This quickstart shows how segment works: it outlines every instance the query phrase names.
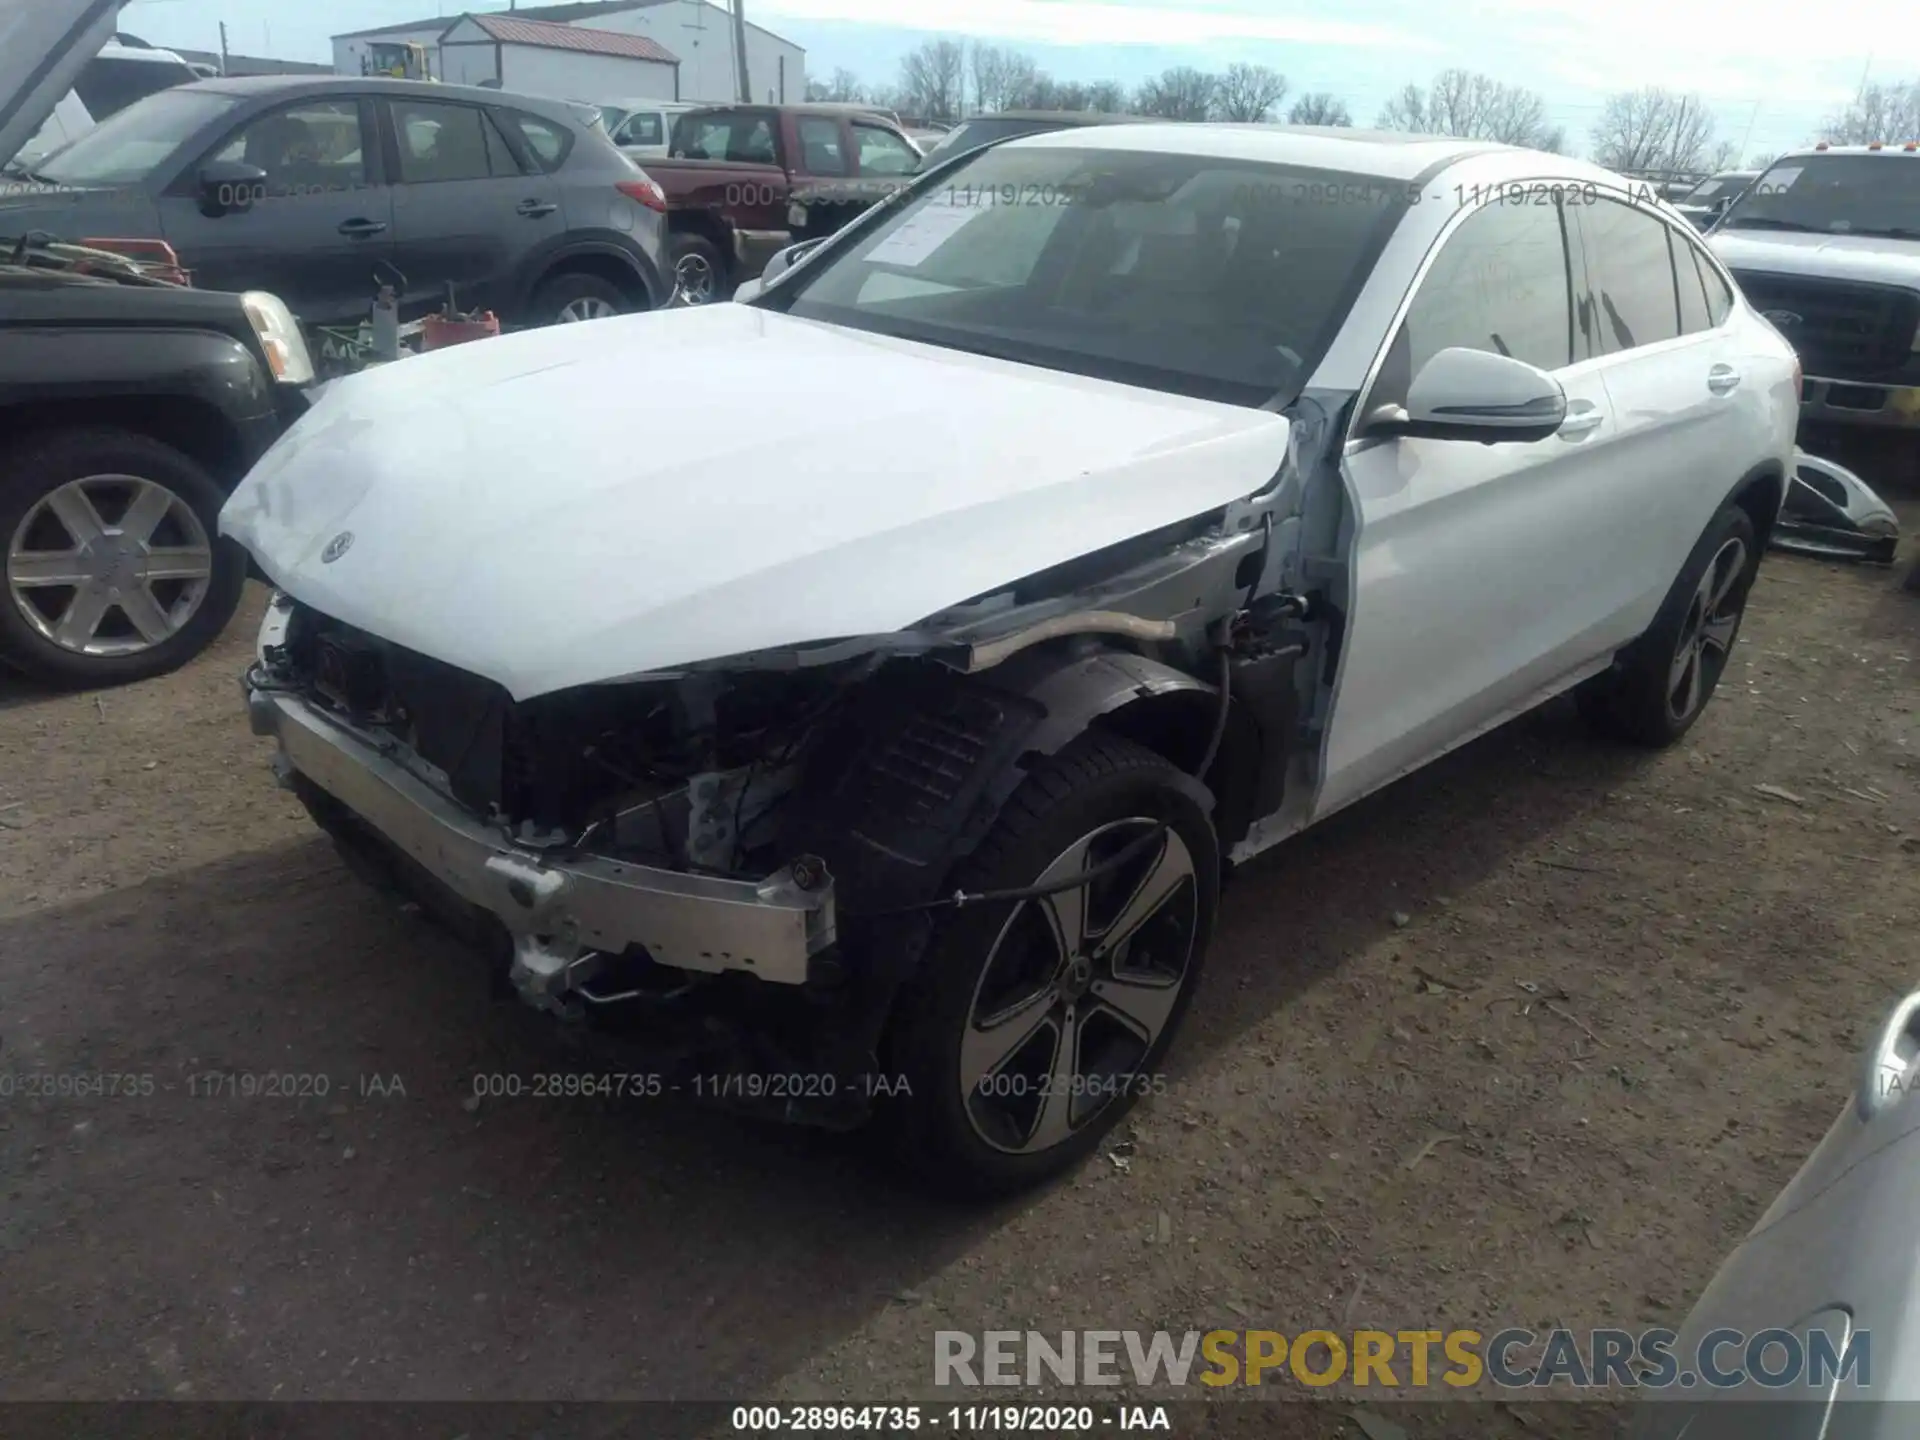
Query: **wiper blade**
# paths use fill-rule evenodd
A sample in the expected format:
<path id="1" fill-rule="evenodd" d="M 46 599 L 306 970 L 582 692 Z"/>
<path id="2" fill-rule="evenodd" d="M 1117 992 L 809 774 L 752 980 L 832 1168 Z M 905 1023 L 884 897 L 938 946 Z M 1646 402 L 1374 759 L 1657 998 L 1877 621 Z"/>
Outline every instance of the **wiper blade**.
<path id="1" fill-rule="evenodd" d="M 1831 233 L 1816 227 L 1801 222 L 1768 217 L 1730 215 L 1722 223 L 1728 228 L 1734 229 L 1745 228 L 1768 229 L 1802 233 Z"/>

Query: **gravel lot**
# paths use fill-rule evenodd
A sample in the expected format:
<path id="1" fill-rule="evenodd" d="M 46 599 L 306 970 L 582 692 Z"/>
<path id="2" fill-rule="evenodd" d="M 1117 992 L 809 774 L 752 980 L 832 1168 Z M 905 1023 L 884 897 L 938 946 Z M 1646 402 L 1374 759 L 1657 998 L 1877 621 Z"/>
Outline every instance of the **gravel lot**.
<path id="1" fill-rule="evenodd" d="M 854 1141 L 761 1127 L 663 1101 L 468 1100 L 476 1073 L 533 1074 L 577 1063 L 550 1023 L 490 994 L 474 961 L 426 923 L 371 897 L 270 780 L 235 687 L 263 598 L 188 672 L 96 698 L 0 689 L 0 1069 L 152 1077 L 132 1094 L 0 1099 L 0 1399 L 901 1398 L 928 1393 L 936 1328 L 1574 1326 L 1673 1323 L 1843 1103 L 1866 1028 L 1911 984 L 1920 886 L 1920 604 L 1887 573 L 1771 557 L 1726 682 L 1687 745 L 1653 758 L 1600 745 L 1558 704 L 1504 729 L 1260 860 L 1230 886 L 1208 979 L 1176 1053 L 1170 1091 L 1135 1113 L 1125 1165 L 1101 1158 L 1055 1189 L 986 1213 L 948 1209 L 902 1187 Z M 189 1077 L 213 1069 L 324 1078 L 326 1095 L 196 1095 Z"/>

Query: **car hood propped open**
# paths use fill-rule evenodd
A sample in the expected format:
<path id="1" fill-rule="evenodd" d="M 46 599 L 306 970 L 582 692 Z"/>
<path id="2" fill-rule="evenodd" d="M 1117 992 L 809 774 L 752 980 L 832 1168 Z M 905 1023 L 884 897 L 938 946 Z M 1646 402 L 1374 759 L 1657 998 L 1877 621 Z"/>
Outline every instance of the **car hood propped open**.
<path id="1" fill-rule="evenodd" d="M 789 645 L 888 634 L 1038 571 L 1209 511 L 1263 488 L 1283 463 L 1290 425 L 1278 414 L 1165 394 L 723 304 L 536 331 L 439 351 L 335 382 L 236 490 L 220 522 L 293 597 L 362 630 L 501 683 L 515 698 Z"/>

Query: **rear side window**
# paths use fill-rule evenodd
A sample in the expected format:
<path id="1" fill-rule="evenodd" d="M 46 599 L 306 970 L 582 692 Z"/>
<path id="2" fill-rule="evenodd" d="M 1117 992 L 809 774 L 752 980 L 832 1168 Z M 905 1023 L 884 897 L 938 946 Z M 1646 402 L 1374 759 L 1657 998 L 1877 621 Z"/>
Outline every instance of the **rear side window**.
<path id="1" fill-rule="evenodd" d="M 1470 216 L 1449 236 L 1410 306 L 1403 329 L 1408 379 L 1441 349 L 1460 347 L 1505 355 L 1550 371 L 1569 365 L 1573 356 L 1570 272 L 1561 208 L 1557 205 L 1491 205 Z"/>
<path id="2" fill-rule="evenodd" d="M 1666 223 L 1655 215 L 1625 203 L 1602 197 L 1589 205 L 1577 207 L 1595 309 L 1594 340 L 1597 354 L 1617 353 L 1675 338 L 1680 334 L 1680 307 Z"/>
<path id="3" fill-rule="evenodd" d="M 549 173 L 558 170 L 564 163 L 574 143 L 574 136 L 568 129 L 544 118 L 521 111 L 505 111 L 504 120 L 518 130 L 541 169 Z"/>
<path id="4" fill-rule="evenodd" d="M 1669 231 L 1669 241 L 1672 248 L 1679 302 L 1681 334 L 1700 333 L 1712 328 L 1715 323 L 1709 311 L 1707 289 L 1691 245 Z"/>
<path id="5" fill-rule="evenodd" d="M 393 102 L 392 112 L 399 152 L 399 178 L 406 183 L 426 183 L 482 179 L 519 173 L 518 168 L 485 112 L 475 107 L 405 100 Z"/>

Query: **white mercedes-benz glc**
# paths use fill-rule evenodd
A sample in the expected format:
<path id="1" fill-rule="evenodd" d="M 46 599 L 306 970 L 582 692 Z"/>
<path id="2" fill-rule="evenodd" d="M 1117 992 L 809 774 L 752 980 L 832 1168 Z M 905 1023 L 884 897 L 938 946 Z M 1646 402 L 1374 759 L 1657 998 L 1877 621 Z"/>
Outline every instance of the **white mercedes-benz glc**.
<path id="1" fill-rule="evenodd" d="M 1678 214 L 1583 162 L 1496 145 L 1338 130 L 1143 124 L 1023 137 L 941 165 L 803 256 L 786 253 L 744 302 L 522 334 L 429 355 L 338 382 L 238 488 L 221 521 L 278 587 L 247 682 L 253 726 L 278 738 L 277 771 L 349 855 L 492 945 L 524 997 L 568 1017 L 631 1016 L 702 1077 L 691 1089 L 823 1125 L 882 1120 L 931 1172 L 986 1191 L 1028 1184 L 1084 1156 L 1156 1075 L 1201 975 L 1224 870 L 1562 690 L 1625 740 L 1667 745 L 1695 723 L 1725 668 L 1793 457 L 1797 361 Z"/>

